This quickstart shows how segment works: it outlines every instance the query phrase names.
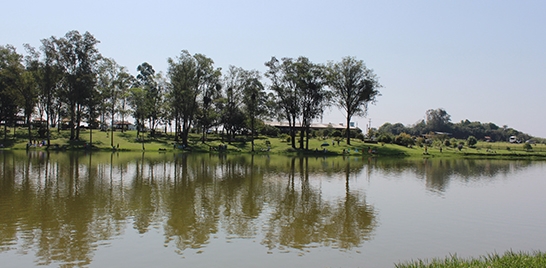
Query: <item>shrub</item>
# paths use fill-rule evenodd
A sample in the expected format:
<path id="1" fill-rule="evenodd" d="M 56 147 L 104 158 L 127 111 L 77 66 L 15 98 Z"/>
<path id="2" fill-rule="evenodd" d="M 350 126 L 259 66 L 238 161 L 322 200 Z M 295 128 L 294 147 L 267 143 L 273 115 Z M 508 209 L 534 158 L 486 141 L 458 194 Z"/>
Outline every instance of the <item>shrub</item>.
<path id="1" fill-rule="evenodd" d="M 451 146 L 451 144 L 450 140 L 446 139 L 444 142 L 444 145 L 447 147 Z"/>
<path id="2" fill-rule="evenodd" d="M 418 137 L 415 141 L 417 146 L 422 147 L 424 145 L 425 141 L 426 140 L 422 137 Z"/>
<path id="3" fill-rule="evenodd" d="M 342 134 L 339 130 L 335 130 L 332 134 L 332 137 L 341 137 L 342 135 Z"/>
<path id="4" fill-rule="evenodd" d="M 477 139 L 473 136 L 469 136 L 467 139 L 467 145 L 471 147 L 477 144 Z"/>
<path id="5" fill-rule="evenodd" d="M 532 151 L 533 149 L 531 144 L 529 143 L 524 143 L 523 147 L 524 149 L 524 150 L 528 151 Z"/>
<path id="6" fill-rule="evenodd" d="M 456 148 L 458 143 L 458 140 L 454 138 L 452 138 L 451 140 L 450 138 L 450 143 L 453 148 Z"/>
<path id="7" fill-rule="evenodd" d="M 365 138 L 363 134 L 364 133 L 359 133 L 356 135 L 356 139 L 359 139 L 363 141 Z"/>
<path id="8" fill-rule="evenodd" d="M 402 133 L 395 137 L 395 138 L 394 142 L 399 145 L 410 146 L 410 145 L 414 145 L 414 141 L 412 137 L 408 134 L 406 133 Z"/>
<path id="9" fill-rule="evenodd" d="M 382 133 L 378 138 L 378 142 L 386 143 L 390 143 L 394 140 L 393 139 L 392 135 L 390 135 L 386 133 Z"/>
<path id="10" fill-rule="evenodd" d="M 272 126 L 266 125 L 264 125 L 260 132 L 260 134 L 265 135 L 271 137 L 276 137 L 280 134 L 280 130 L 277 128 Z"/>

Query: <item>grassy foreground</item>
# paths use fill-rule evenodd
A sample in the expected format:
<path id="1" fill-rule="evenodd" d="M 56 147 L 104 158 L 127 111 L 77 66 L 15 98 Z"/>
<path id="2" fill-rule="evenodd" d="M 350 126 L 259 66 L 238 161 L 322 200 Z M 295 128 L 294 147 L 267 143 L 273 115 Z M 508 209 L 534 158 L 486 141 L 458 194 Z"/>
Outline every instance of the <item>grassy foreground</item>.
<path id="1" fill-rule="evenodd" d="M 444 259 L 434 259 L 430 261 L 422 260 L 414 261 L 395 265 L 395 267 L 400 268 L 450 268 L 455 267 L 459 268 L 463 267 L 490 268 L 504 267 L 509 268 L 515 267 L 536 268 L 541 268 L 546 267 L 546 253 L 540 252 L 527 253 L 521 252 L 517 253 L 510 251 L 504 253 L 504 255 L 495 254 L 491 254 L 477 258 L 473 258 L 465 259 L 459 258 L 455 255 Z"/>
<path id="2" fill-rule="evenodd" d="M 533 145 L 533 150 L 524 150 L 523 145 L 503 142 L 491 143 L 479 142 L 475 148 L 469 148 L 465 146 L 461 151 L 456 148 L 435 146 L 423 147 L 418 146 L 408 147 L 392 144 L 369 143 L 356 139 L 351 139 L 351 145 L 347 145 L 345 139 L 327 138 L 329 139 L 314 138 L 309 141 L 309 150 L 293 149 L 290 143 L 284 138 L 258 137 L 255 141 L 254 154 L 283 154 L 330 155 L 355 155 L 381 157 L 455 158 L 536 159 L 546 159 L 546 145 L 542 144 Z M 190 134 L 189 141 L 189 147 L 182 148 L 176 143 L 173 135 L 165 134 L 152 138 L 147 132 L 137 138 L 137 131 L 114 132 L 113 147 L 111 133 L 94 130 L 81 130 L 79 141 L 69 141 L 69 131 L 52 131 L 51 150 L 84 150 L 89 149 L 107 151 L 115 150 L 124 151 L 172 151 L 205 152 L 252 153 L 251 142 L 244 137 L 238 137 L 235 141 L 227 142 L 219 135 L 214 134 L 208 135 L 206 141 L 202 142 L 200 134 Z M 14 136 L 10 131 L 6 140 L 0 139 L 0 144 L 5 148 L 23 150 L 27 148 L 28 141 L 26 129 L 17 129 Z M 37 139 L 29 149 L 34 150 L 45 150 L 44 146 L 35 145 L 41 141 Z"/>

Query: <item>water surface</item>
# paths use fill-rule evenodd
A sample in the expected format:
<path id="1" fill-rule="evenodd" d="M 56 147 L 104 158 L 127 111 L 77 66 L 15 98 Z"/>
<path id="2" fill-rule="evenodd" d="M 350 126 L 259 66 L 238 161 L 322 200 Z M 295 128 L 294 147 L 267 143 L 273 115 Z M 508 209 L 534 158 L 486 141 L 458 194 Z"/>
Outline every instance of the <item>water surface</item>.
<path id="1" fill-rule="evenodd" d="M 0 261 L 13 267 L 45 266 L 126 267 L 280 267 L 393 267 L 394 263 L 419 258 L 443 257 L 455 253 L 463 257 L 513 250 L 546 250 L 546 208 L 544 162 L 485 160 L 382 160 L 358 157 L 294 158 L 279 156 L 268 156 L 153 153 L 61 153 L 0 151 Z"/>

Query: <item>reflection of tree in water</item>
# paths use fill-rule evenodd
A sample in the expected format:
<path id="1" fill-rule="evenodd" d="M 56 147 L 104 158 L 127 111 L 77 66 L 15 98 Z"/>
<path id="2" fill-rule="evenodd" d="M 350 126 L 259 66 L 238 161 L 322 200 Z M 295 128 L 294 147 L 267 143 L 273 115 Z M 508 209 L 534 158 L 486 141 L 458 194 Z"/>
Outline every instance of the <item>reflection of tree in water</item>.
<path id="1" fill-rule="evenodd" d="M 393 175 L 392 177 L 399 177 L 408 172 L 414 173 L 420 178 L 424 179 L 428 189 L 437 192 L 445 192 L 451 180 L 457 180 L 466 183 L 479 181 L 486 182 L 491 180 L 499 175 L 506 175 L 515 171 L 526 167 L 530 165 L 530 161 L 483 160 L 470 159 L 425 159 L 417 161 L 411 160 L 401 160 L 397 161 L 389 160 L 382 160 L 374 161 L 372 165 L 379 171 L 385 174 Z"/>
<path id="2" fill-rule="evenodd" d="M 45 265 L 57 262 L 67 266 L 85 265 L 90 263 L 98 243 L 103 243 L 124 232 L 129 221 L 139 233 L 147 233 L 151 227 L 159 227 L 163 224 L 166 242 L 174 244 L 179 251 L 191 248 L 201 248 L 210 242 L 211 236 L 221 230 L 230 238 L 263 236 L 262 243 L 269 248 L 306 248 L 316 246 L 331 246 L 343 249 L 349 249 L 360 245 L 372 236 L 376 223 L 374 208 L 367 204 L 364 194 L 352 188 L 353 178 L 365 169 L 371 177 L 376 173 L 385 173 L 390 180 L 413 173 L 425 180 L 428 188 L 444 191 L 450 180 L 473 181 L 489 180 L 495 176 L 512 172 L 528 165 L 524 160 L 516 162 L 467 160 L 422 160 L 415 162 L 402 160 L 390 161 L 351 157 L 315 158 L 297 158 L 231 155 L 215 155 L 157 154 L 147 155 L 110 153 L 106 154 L 56 153 L 30 151 L 26 152 L 0 152 L 0 251 L 8 251 L 16 247 L 19 252 L 36 252 L 36 263 Z M 345 180 L 344 194 L 327 199 L 320 180 L 334 182 L 340 179 Z"/>
<path id="3" fill-rule="evenodd" d="M 220 192 L 223 207 L 220 220 L 224 229 L 228 235 L 238 237 L 252 237 L 256 235 L 258 230 L 254 220 L 261 215 L 264 203 L 263 196 L 263 170 L 255 166 L 255 156 L 251 156 L 250 162 L 247 162 L 247 157 L 232 158 L 222 163 L 221 167 L 223 170 L 219 185 Z"/>
<path id="4" fill-rule="evenodd" d="M 132 212 L 135 229 L 136 229 L 142 234 L 147 232 L 152 222 L 157 222 L 159 218 L 158 211 L 159 202 L 158 183 L 156 182 L 154 170 L 154 162 L 144 162 L 144 154 L 143 152 L 140 161 L 136 161 L 135 168 L 135 174 L 132 179 L 132 183 L 129 194 L 129 207 Z"/>
<path id="5" fill-rule="evenodd" d="M 214 185 L 210 183 L 211 177 L 209 172 L 202 169 L 214 169 L 215 165 L 203 165 L 203 161 L 188 161 L 186 154 L 176 158 L 174 164 L 174 186 L 170 189 L 170 193 L 165 201 L 168 218 L 165 228 L 165 235 L 168 241 L 173 241 L 180 250 L 188 248 L 199 248 L 208 242 L 211 234 L 217 232 L 218 199 Z"/>
<path id="6" fill-rule="evenodd" d="M 315 245 L 329 245 L 336 246 L 342 249 L 348 249 L 360 245 L 363 241 L 368 240 L 375 226 L 375 214 L 372 207 L 366 204 L 364 199 L 356 194 L 351 193 L 349 188 L 350 161 L 346 161 L 346 198 L 332 202 L 322 199 L 320 189 L 313 189 L 309 182 L 308 158 L 298 158 L 299 176 L 299 191 L 296 186 L 296 159 L 292 158 L 288 181 L 285 187 L 280 193 L 281 199 L 274 203 L 274 211 L 269 219 L 268 226 L 263 243 L 271 248 L 286 246 L 299 249 Z"/>
<path id="7" fill-rule="evenodd" d="M 9 204 L 10 209 L 0 209 L 0 225 L 8 228 L 0 228 L 0 243 L 5 246 L 4 239 L 8 236 L 12 237 L 13 241 L 19 241 L 20 247 L 19 251 L 26 254 L 31 250 L 36 252 L 37 264 L 42 265 L 47 265 L 53 262 L 59 262 L 68 267 L 73 266 L 87 265 L 91 262 L 92 254 L 98 240 L 111 237 L 121 228 L 118 224 L 107 220 L 111 216 L 103 211 L 97 211 L 97 205 L 107 191 L 101 187 L 96 165 L 92 165 L 91 155 L 86 157 L 68 157 L 67 162 L 61 166 L 58 162 L 51 162 L 48 152 L 29 152 L 29 155 L 13 155 L 11 163 L 6 163 L 7 158 L 3 158 L 1 185 L 0 204 L 4 205 Z M 9 175 L 4 171 L 17 170 L 16 174 Z"/>

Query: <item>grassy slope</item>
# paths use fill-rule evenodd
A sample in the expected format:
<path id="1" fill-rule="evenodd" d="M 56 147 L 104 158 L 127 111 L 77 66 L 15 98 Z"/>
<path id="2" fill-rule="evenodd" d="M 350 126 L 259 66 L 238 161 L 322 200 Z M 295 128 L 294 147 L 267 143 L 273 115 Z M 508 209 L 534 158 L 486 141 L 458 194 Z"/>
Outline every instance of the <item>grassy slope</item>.
<path id="1" fill-rule="evenodd" d="M 369 149 L 375 150 L 374 156 L 381 157 L 398 157 L 459 158 L 463 157 L 472 158 L 527 158 L 546 159 L 546 145 L 541 144 L 533 145 L 533 151 L 525 151 L 521 144 L 479 142 L 476 148 L 465 147 L 460 151 L 454 148 L 443 147 L 441 153 L 439 147 L 428 147 L 426 154 L 424 148 L 416 146 L 412 148 L 391 144 L 374 144 L 352 139 L 349 146 L 343 139 L 339 144 L 330 139 L 310 139 L 308 151 L 291 148 L 291 144 L 279 138 L 261 137 L 255 140 L 255 154 L 300 154 L 341 155 L 345 149 L 346 154 L 355 155 L 369 155 Z M 122 133 L 118 131 L 114 133 L 114 146 L 123 151 L 156 151 L 163 150 L 167 151 L 180 150 L 174 148 L 174 137 L 168 135 L 157 138 L 151 138 L 144 134 L 144 141 L 137 140 L 136 131 L 129 131 Z M 233 153 L 238 152 L 251 152 L 251 141 L 238 141 L 224 144 L 218 135 L 209 135 L 205 143 L 200 142 L 200 135 L 194 134 L 189 137 L 190 150 L 196 152 L 215 152 L 219 145 L 227 145 L 227 152 Z M 84 149 L 90 138 L 90 130 L 83 130 L 80 134 L 80 141 L 69 141 L 69 131 L 62 131 L 58 133 L 53 130 L 51 143 L 70 149 Z M 93 148 L 100 150 L 112 150 L 110 133 L 92 130 Z M 11 135 L 5 143 L 6 147 L 17 149 L 25 149 L 27 142 L 25 129 L 19 129 L 15 138 Z M 44 149 L 39 147 L 32 147 L 32 149 Z M 329 146 L 321 146 L 327 142 Z"/>

